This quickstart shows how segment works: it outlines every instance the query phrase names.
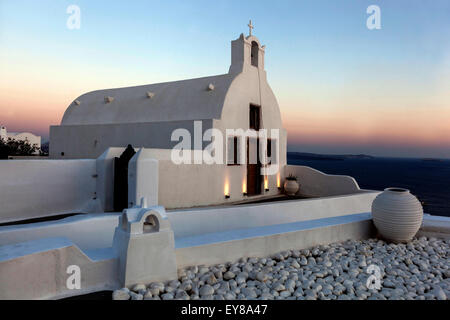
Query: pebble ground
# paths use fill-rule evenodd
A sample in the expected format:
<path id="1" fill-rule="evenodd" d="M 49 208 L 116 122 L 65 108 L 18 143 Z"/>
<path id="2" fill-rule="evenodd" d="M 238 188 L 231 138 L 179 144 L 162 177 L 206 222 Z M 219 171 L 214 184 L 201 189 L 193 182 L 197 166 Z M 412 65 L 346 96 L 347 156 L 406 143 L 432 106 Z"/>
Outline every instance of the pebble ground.
<path id="1" fill-rule="evenodd" d="M 450 295 L 450 240 L 422 237 L 405 244 L 395 244 L 376 239 L 360 241 L 349 241 L 314 247 L 309 249 L 285 251 L 270 257 L 254 258 L 243 258 L 236 262 L 209 266 L 195 266 L 179 270 L 177 279 L 164 283 L 158 282 L 136 285 L 131 290 L 124 288 L 113 292 L 113 300 L 169 300 L 173 299 L 192 300 L 202 299 L 213 300 L 260 300 L 275 299 L 310 300 L 364 300 L 369 299 L 383 300 L 387 299 L 398 300 L 447 300 Z"/>

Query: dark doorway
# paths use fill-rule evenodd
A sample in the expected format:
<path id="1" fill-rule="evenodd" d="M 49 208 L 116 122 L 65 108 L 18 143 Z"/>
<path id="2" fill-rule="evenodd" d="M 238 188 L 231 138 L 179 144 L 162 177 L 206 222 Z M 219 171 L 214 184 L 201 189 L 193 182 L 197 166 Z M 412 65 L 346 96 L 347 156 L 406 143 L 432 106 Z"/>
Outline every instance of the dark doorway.
<path id="1" fill-rule="evenodd" d="M 259 157 L 259 138 L 248 138 L 247 141 L 247 195 L 249 196 L 261 194 L 261 185 L 262 181 L 261 176 L 261 165 Z M 249 128 L 259 132 L 261 125 L 261 108 L 258 106 L 250 104 L 249 113 Z"/>
<path id="2" fill-rule="evenodd" d="M 120 157 L 115 157 L 114 162 L 114 211 L 119 212 L 128 207 L 128 164 L 130 160 L 134 155 L 136 153 L 131 145 L 129 144 Z"/>
<path id="3" fill-rule="evenodd" d="M 247 141 L 247 196 L 257 195 L 261 194 L 261 185 L 262 181 L 261 176 L 261 164 L 259 160 L 259 138 L 248 138 Z M 254 158 L 256 154 L 256 159 Z"/>
<path id="4" fill-rule="evenodd" d="M 250 105 L 249 118 L 249 128 L 258 131 L 260 128 L 260 106 Z"/>

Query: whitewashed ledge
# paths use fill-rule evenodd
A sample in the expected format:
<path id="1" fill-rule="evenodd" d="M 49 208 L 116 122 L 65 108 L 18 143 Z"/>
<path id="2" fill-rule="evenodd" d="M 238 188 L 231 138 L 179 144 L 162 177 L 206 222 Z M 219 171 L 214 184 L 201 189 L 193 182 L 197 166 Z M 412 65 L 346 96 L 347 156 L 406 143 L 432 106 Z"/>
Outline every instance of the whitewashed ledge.
<path id="1" fill-rule="evenodd" d="M 372 222 L 370 213 L 357 214 L 282 224 L 225 231 L 199 235 L 177 238 L 175 243 L 177 267 L 182 268 L 188 266 L 202 264 L 208 265 L 230 261 L 235 261 L 243 257 L 262 257 L 271 255 L 284 250 L 308 248 L 317 245 L 326 244 L 353 239 L 366 239 L 376 234 Z"/>
<path id="2" fill-rule="evenodd" d="M 446 239 L 450 239 L 450 217 L 438 216 L 433 216 L 425 213 L 422 225 L 417 235 L 418 236 L 424 236 L 442 238 Z"/>
<path id="3" fill-rule="evenodd" d="M 72 217 L 61 221 L 38 223 L 38 227 L 29 225 L 4 227 L 0 234 L 0 253 L 0 282 L 2 286 L 0 293 L 0 299 L 56 299 L 103 290 L 113 290 L 121 287 L 121 274 L 119 264 L 121 254 L 109 246 L 105 246 L 113 237 L 113 226 L 118 224 L 118 215 L 111 214 L 100 217 Z M 176 258 L 176 265 L 164 265 L 167 275 L 154 281 L 172 280 L 176 277 L 176 270 L 188 266 L 202 264 L 209 265 L 234 261 L 247 256 L 264 256 L 291 249 L 298 249 L 350 239 L 367 239 L 375 233 L 370 213 L 351 215 L 273 225 L 216 232 L 202 235 L 179 237 L 175 236 L 175 247 L 165 246 L 160 254 L 169 255 L 174 254 Z M 78 265 L 83 272 L 80 291 L 69 290 L 66 286 L 67 275 L 66 270 L 68 265 Z M 130 260 L 129 270 L 142 270 L 143 258 Z M 54 237 L 67 238 L 56 242 Z M 168 272 L 174 267 L 174 277 Z M 152 268 L 148 268 L 148 275 L 152 274 Z M 98 230 L 93 234 L 91 228 Z M 84 241 L 87 236 L 91 241 Z"/>

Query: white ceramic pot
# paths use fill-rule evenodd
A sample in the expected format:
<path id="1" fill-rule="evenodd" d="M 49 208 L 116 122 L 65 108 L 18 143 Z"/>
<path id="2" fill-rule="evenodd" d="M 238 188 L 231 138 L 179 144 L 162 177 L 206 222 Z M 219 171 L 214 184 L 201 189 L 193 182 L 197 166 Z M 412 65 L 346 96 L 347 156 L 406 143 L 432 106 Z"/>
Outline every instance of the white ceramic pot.
<path id="1" fill-rule="evenodd" d="M 406 242 L 412 240 L 422 224 L 423 216 L 423 209 L 421 204 L 417 198 L 411 194 L 409 190 L 401 188 L 388 188 L 376 197 L 372 204 L 372 217 L 375 225 L 382 237 L 393 242 Z"/>
<path id="2" fill-rule="evenodd" d="M 284 184 L 284 189 L 286 194 L 290 196 L 292 196 L 296 194 L 299 189 L 299 185 L 298 185 L 297 181 L 293 180 L 286 180 Z"/>

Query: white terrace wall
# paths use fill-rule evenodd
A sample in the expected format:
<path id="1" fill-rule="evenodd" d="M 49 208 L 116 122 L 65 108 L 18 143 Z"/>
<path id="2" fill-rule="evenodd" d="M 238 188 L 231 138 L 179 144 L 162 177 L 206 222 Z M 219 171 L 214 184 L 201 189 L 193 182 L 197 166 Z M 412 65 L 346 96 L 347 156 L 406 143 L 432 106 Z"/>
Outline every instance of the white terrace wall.
<path id="1" fill-rule="evenodd" d="M 93 259 L 85 254 L 82 250 L 69 240 L 65 238 L 42 238 L 37 240 L 10 245 L 0 246 L 0 281 L 1 285 L 0 300 L 11 299 L 55 299 L 105 290 L 114 290 L 121 286 L 117 280 L 118 268 L 117 259 L 111 255 L 104 255 L 98 259 Z M 67 288 L 67 282 L 73 270 L 68 268 L 78 266 L 81 272 L 80 289 Z"/>
<path id="2" fill-rule="evenodd" d="M 79 213 L 101 211 L 100 203 L 96 196 L 96 160 L 2 160 L 0 164 L 0 223 L 23 220 L 68 213 Z"/>
<path id="3" fill-rule="evenodd" d="M 178 239 L 243 229 L 263 227 L 319 219 L 364 213 L 370 212 L 372 201 L 380 192 L 364 192 L 359 194 L 315 199 L 299 199 L 288 201 L 241 205 L 182 209 L 170 211 L 166 213 L 174 233 L 175 238 Z M 109 213 L 101 215 L 94 214 L 73 216 L 61 220 L 42 222 L 36 224 L 16 225 L 0 227 L 0 246 L 39 239 L 46 237 L 66 237 L 89 255 L 97 249 L 112 247 L 114 229 L 118 224 L 120 213 Z"/>
<path id="4" fill-rule="evenodd" d="M 0 227 L 0 247 L 6 245 L 37 240 L 44 238 L 66 238 L 75 244 L 90 256 L 95 257 L 99 249 L 107 248 L 112 246 L 114 230 L 117 226 L 121 213 L 107 213 L 102 215 L 96 214 L 76 215 L 62 219 L 35 223 L 5 226 Z"/>
<path id="5" fill-rule="evenodd" d="M 380 192 L 362 192 L 358 194 L 310 199 L 299 199 L 288 201 L 278 201 L 266 203 L 248 204 L 233 206 L 194 208 L 176 210 L 167 212 L 167 215 L 170 221 L 176 237 L 177 238 L 196 236 L 204 234 L 259 227 L 334 217 L 371 212 L 371 202 Z"/>
<path id="6" fill-rule="evenodd" d="M 102 211 L 109 212 L 114 211 L 114 158 L 119 156 L 124 152 L 125 148 L 121 147 L 107 148 L 96 160 L 97 180 L 97 196 L 100 200 L 102 208 Z M 135 151 L 139 151 L 136 148 Z"/>
<path id="7" fill-rule="evenodd" d="M 216 164 L 192 164 L 177 164 L 171 160 L 171 149 L 141 149 L 129 163 L 129 199 L 140 205 L 140 195 L 147 194 L 147 205 L 155 205 L 154 195 L 157 194 L 157 204 L 169 209 L 182 208 L 223 204 L 241 201 L 249 198 L 243 195 L 243 185 L 246 180 L 246 165 L 231 166 Z M 262 190 L 261 197 L 269 195 L 276 195 L 280 193 L 277 187 L 277 175 L 268 176 L 269 191 Z M 145 180 L 135 181 L 132 172 L 136 172 L 135 176 L 141 176 L 140 172 L 144 172 Z M 135 162 L 147 161 L 146 166 L 136 167 Z M 135 185 L 139 188 L 140 192 L 134 192 Z M 225 191 L 231 197 L 225 200 Z M 153 169 L 157 167 L 157 174 Z M 251 197 L 256 200 L 259 197 Z M 153 183 L 157 183 L 157 188 Z"/>
<path id="8" fill-rule="evenodd" d="M 262 189 L 261 195 L 249 198 L 243 194 L 243 186 L 246 181 L 246 165 L 239 166 L 211 165 L 180 164 L 178 165 L 170 161 L 159 160 L 159 204 L 168 209 L 215 205 L 231 203 L 266 196 L 272 196 L 280 193 L 276 185 L 276 175 L 269 176 L 268 181 L 269 191 Z M 230 196 L 227 200 L 225 197 L 225 192 Z"/>
<path id="9" fill-rule="evenodd" d="M 80 216 L 37 224 L 39 231 L 33 226 L 0 227 L 0 282 L 5 290 L 0 290 L 0 299 L 15 299 L 58 298 L 101 290 L 109 290 L 142 282 L 146 283 L 176 278 L 176 269 L 191 265 L 223 263 L 247 256 L 265 256 L 288 249 L 302 249 L 310 246 L 351 239 L 364 239 L 374 234 L 370 213 L 349 214 L 334 212 L 320 212 L 326 208 L 335 206 L 343 210 L 347 204 L 341 202 L 354 203 L 351 198 L 361 198 L 362 194 L 331 198 L 326 207 L 316 200 L 300 200 L 286 201 L 283 208 L 273 210 L 272 204 L 251 205 L 241 212 L 241 206 L 231 206 L 216 213 L 216 208 L 205 209 L 200 215 L 195 209 L 165 214 L 162 207 L 127 209 L 119 220 L 119 214 L 86 217 Z M 68 278 L 67 267 L 71 265 L 78 265 L 82 271 L 81 290 L 68 290 L 65 283 Z M 150 215 L 155 215 L 159 221 L 148 230 L 144 223 Z M 292 212 L 289 208 L 301 207 L 299 211 L 289 217 L 277 214 L 286 210 Z M 366 210 L 371 201 L 366 200 L 366 204 L 360 203 L 360 209 Z M 242 215 L 241 224 L 238 215 Z"/>
<path id="10" fill-rule="evenodd" d="M 286 177 L 291 174 L 297 177 L 297 181 L 300 186 L 298 193 L 300 195 L 310 197 L 324 197 L 357 193 L 365 191 L 360 189 L 355 179 L 349 176 L 337 175 L 329 175 L 310 167 L 304 166 L 287 165 L 285 168 L 284 173 Z"/>
<path id="11" fill-rule="evenodd" d="M 251 199 L 256 201 L 259 197 L 274 196 L 282 193 L 282 188 L 278 188 L 277 182 L 278 178 L 276 174 L 267 176 L 268 191 L 262 188 L 262 195 L 250 198 L 244 194 L 247 176 L 246 175 L 246 165 L 231 166 L 216 164 L 194 164 L 192 153 L 191 164 L 176 164 L 171 159 L 172 149 L 153 149 L 141 148 L 129 163 L 129 207 L 140 204 L 141 199 L 145 197 L 147 206 L 160 205 L 168 209 L 185 208 L 233 203 Z M 360 189 L 356 181 L 352 177 L 339 175 L 328 175 L 306 166 L 300 166 L 284 165 L 280 170 L 280 187 L 284 182 L 284 178 L 290 174 L 297 176 L 300 186 L 299 195 L 310 197 L 324 197 L 360 193 L 365 191 Z M 110 148 L 99 159 L 108 154 L 120 154 L 124 148 Z M 225 194 L 229 194 L 229 198 L 225 199 Z M 99 179 L 100 184 L 105 179 Z M 105 194 L 112 194 L 111 190 Z M 107 159 L 102 159 L 106 164 Z"/>
<path id="12" fill-rule="evenodd" d="M 139 204 L 143 197 L 146 201 L 146 205 L 151 206 L 158 204 L 158 161 L 154 159 L 156 156 L 155 151 L 160 149 L 142 149 L 135 148 L 136 153 L 130 161 L 128 167 L 128 187 L 129 207 Z M 97 181 L 97 196 L 101 202 L 102 211 L 109 212 L 114 211 L 114 158 L 119 157 L 124 152 L 125 148 L 121 147 L 110 147 L 101 156 L 96 159 Z"/>
<path id="13" fill-rule="evenodd" d="M 159 160 L 159 204 L 168 209 L 232 203 L 247 200 L 256 200 L 260 197 L 278 195 L 283 191 L 277 187 L 277 175 L 268 175 L 268 192 L 262 188 L 261 196 L 249 198 L 243 194 L 243 186 L 246 182 L 246 166 L 206 165 L 182 164 L 178 165 L 169 160 Z M 297 176 L 300 187 L 298 195 L 309 197 L 326 197 L 361 193 L 366 191 L 360 189 L 355 179 L 349 176 L 325 174 L 310 167 L 286 165 L 280 169 L 280 186 L 283 186 L 285 177 L 291 174 Z M 223 197 L 227 189 L 230 196 L 229 200 Z"/>
<path id="14" fill-rule="evenodd" d="M 0 223 L 71 213 L 107 212 L 113 210 L 114 184 L 114 157 L 120 156 L 125 148 L 109 148 L 98 159 L 66 160 L 10 160 L 0 161 Z M 168 209 L 182 208 L 232 203 L 250 199 L 244 195 L 246 180 L 246 165 L 235 166 L 199 164 L 175 164 L 171 159 L 171 149 L 139 149 L 129 164 L 129 207 L 140 204 L 144 198 L 144 206 L 161 205 Z M 299 194 L 311 197 L 324 197 L 363 192 L 352 177 L 328 175 L 308 167 L 287 165 L 280 173 L 280 182 L 282 187 L 284 177 L 290 174 L 297 176 L 300 184 Z M 277 195 L 283 191 L 277 186 L 277 175 L 267 176 L 268 182 L 268 190 L 262 190 L 260 197 Z M 228 199 L 224 198 L 226 194 L 230 195 Z"/>
<path id="15" fill-rule="evenodd" d="M 120 156 L 125 148 L 108 148 L 98 159 L 60 160 L 8 160 L 0 161 L 0 223 L 4 223 L 51 216 L 72 213 L 79 213 L 108 212 L 113 211 L 114 191 L 114 158 Z M 139 157 L 140 151 L 136 149 L 138 152 L 130 162 L 129 169 L 130 178 L 129 185 L 131 206 L 139 202 L 142 197 L 146 198 L 146 205 L 156 205 L 158 201 L 158 161 L 147 157 Z"/>
<path id="16" fill-rule="evenodd" d="M 158 169 L 158 160 L 149 157 L 143 156 L 145 149 L 141 148 L 130 160 L 128 166 L 128 204 L 130 208 L 136 205 L 140 205 L 144 207 L 158 205 L 158 196 L 159 192 L 158 187 L 159 174 Z"/>

